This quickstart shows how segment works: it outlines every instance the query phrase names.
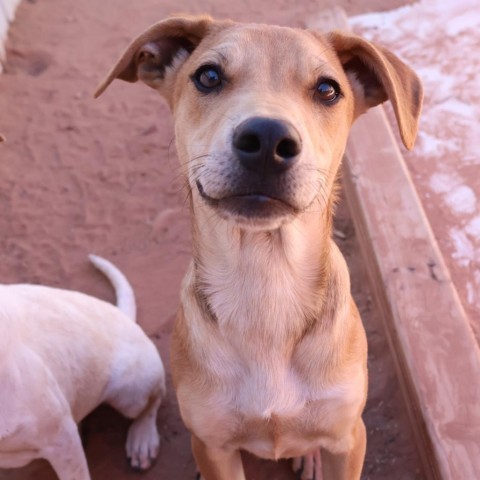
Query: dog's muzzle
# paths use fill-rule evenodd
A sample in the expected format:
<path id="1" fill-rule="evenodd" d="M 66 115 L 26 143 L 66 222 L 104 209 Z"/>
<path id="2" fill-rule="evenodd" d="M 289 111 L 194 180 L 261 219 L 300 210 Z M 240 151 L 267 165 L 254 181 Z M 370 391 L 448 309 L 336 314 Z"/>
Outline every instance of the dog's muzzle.
<path id="1" fill-rule="evenodd" d="M 250 220 L 270 220 L 288 216 L 298 213 L 298 209 L 289 202 L 288 185 L 288 172 L 299 160 L 302 147 L 301 137 L 297 130 L 291 123 L 281 120 L 258 117 L 253 117 L 244 121 L 236 127 L 233 133 L 232 144 L 233 162 L 238 161 L 235 170 L 236 174 L 229 193 L 219 198 L 212 198 L 206 192 L 200 180 L 196 182 L 199 193 L 208 204 L 231 217 L 235 217 Z"/>
<path id="2" fill-rule="evenodd" d="M 242 167 L 263 177 L 281 174 L 292 167 L 298 161 L 302 147 L 300 134 L 292 124 L 286 121 L 260 117 L 252 117 L 239 124 L 233 133 L 232 150 Z"/>

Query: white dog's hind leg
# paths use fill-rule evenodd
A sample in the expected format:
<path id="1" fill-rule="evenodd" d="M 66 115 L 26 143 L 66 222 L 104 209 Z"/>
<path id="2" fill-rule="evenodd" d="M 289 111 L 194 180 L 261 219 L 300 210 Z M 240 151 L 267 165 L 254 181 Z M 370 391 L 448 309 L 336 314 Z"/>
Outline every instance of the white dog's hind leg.
<path id="1" fill-rule="evenodd" d="M 147 407 L 133 422 L 129 429 L 127 439 L 126 446 L 127 456 L 132 468 L 141 470 L 145 470 L 151 467 L 159 452 L 160 438 L 156 424 L 157 412 L 160 405 L 162 396 L 161 395 L 154 398 Z"/>
<path id="2" fill-rule="evenodd" d="M 165 385 L 165 372 L 158 351 L 151 341 L 138 344 L 136 351 L 141 353 L 135 357 L 135 350 L 125 349 L 124 355 L 117 357 L 123 361 L 118 362 L 117 367 L 109 382 L 109 388 L 105 396 L 105 401 L 127 418 L 134 419 L 128 433 L 126 448 L 130 463 L 133 468 L 143 470 L 149 468 L 158 454 L 159 446 L 159 435 L 156 424 L 157 413 L 166 390 Z"/>
<path id="3" fill-rule="evenodd" d="M 60 480 L 91 480 L 86 459 L 77 426 L 71 417 L 65 417 L 58 427 L 57 431 L 53 432 L 49 438 L 45 438 L 48 444 L 41 452 L 41 456 L 50 462 L 57 475 Z"/>

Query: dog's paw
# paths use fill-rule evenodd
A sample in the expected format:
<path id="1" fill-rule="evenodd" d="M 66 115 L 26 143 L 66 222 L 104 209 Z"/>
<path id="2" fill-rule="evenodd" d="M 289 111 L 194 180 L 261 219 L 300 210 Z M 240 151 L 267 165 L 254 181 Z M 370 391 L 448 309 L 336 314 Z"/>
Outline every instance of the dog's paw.
<path id="1" fill-rule="evenodd" d="M 145 419 L 138 419 L 132 423 L 128 432 L 126 447 L 128 461 L 131 467 L 136 470 L 146 470 L 150 468 L 158 455 L 160 443 L 160 439 L 155 422 L 149 418 Z"/>
<path id="2" fill-rule="evenodd" d="M 298 480 L 323 480 L 321 462 L 321 457 L 320 450 L 318 449 L 313 452 L 304 456 L 295 458 L 292 463 L 292 467 L 297 476 Z"/>

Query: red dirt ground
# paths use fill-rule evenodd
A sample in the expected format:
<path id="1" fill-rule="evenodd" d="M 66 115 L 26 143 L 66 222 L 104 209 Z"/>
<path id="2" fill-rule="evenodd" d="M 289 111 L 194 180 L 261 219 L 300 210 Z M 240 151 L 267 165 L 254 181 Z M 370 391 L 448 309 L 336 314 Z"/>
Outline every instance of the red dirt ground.
<path id="1" fill-rule="evenodd" d="M 24 0 L 11 31 L 5 75 L 0 76 L 0 130 L 9 140 L 0 146 L 0 279 L 6 283 L 40 283 L 78 290 L 113 301 L 112 291 L 106 281 L 88 265 L 86 254 L 93 251 L 110 259 L 124 271 L 134 286 L 139 307 L 139 322 L 156 343 L 168 367 L 169 339 L 178 300 L 179 285 L 190 256 L 189 224 L 182 181 L 175 156 L 171 119 L 167 107 L 152 90 L 116 82 L 98 102 L 91 98 L 95 86 L 131 38 L 148 25 L 174 11 L 205 12 L 221 17 L 302 26 L 307 17 L 332 4 L 342 4 L 350 14 L 396 7 L 406 1 L 372 0 L 333 2 L 303 1 L 301 8 L 286 0 L 252 1 L 208 1 L 200 3 L 193 0 L 173 1 L 81 0 Z M 337 222 L 338 240 L 352 271 L 352 288 L 366 326 L 369 339 L 370 389 L 365 416 L 369 440 L 364 480 L 420 480 L 423 476 L 383 331 L 374 306 L 348 211 L 340 206 Z M 126 480 L 130 478 L 192 480 L 195 469 L 186 432 L 180 420 L 169 375 L 169 392 L 158 419 L 162 440 L 161 454 L 153 470 L 141 476 L 128 470 L 123 447 L 128 422 L 104 406 L 85 420 L 82 431 L 93 480 Z M 285 480 L 294 478 L 286 462 L 273 463 L 247 457 L 246 466 L 248 480 Z M 51 480 L 56 477 L 45 462 L 38 461 L 21 470 L 0 471 L 0 480 Z"/>

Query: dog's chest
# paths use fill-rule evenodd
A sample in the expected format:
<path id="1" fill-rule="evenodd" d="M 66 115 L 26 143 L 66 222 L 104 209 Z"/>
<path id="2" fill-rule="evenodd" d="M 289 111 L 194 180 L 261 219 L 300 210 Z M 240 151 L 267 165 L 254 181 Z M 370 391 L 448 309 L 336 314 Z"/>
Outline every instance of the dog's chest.
<path id="1" fill-rule="evenodd" d="M 230 259 L 214 257 L 202 279 L 209 310 L 213 313 L 214 328 L 202 316 L 203 309 L 186 310 L 197 338 L 209 339 L 208 345 L 200 341 L 201 363 L 207 377 L 216 380 L 208 387 L 193 379 L 185 389 L 180 385 L 177 391 L 183 417 L 190 429 L 208 444 L 222 448 L 245 449 L 261 457 L 277 458 L 305 453 L 331 438 L 344 416 L 350 423 L 359 410 L 363 378 L 347 376 L 351 380 L 345 382 L 324 378 L 325 344 L 328 339 L 307 335 L 312 341 L 305 337 L 309 319 L 316 310 L 319 289 L 315 287 L 316 278 L 311 269 L 312 262 L 296 262 L 272 254 L 267 245 L 257 242 L 244 251 L 242 256 Z"/>
<path id="2" fill-rule="evenodd" d="M 271 364 L 237 363 L 237 378 L 232 378 L 224 386 L 201 393 L 203 397 L 200 404 L 191 405 L 190 418 L 187 422 L 194 432 L 210 445 L 222 448 L 243 449 L 263 458 L 275 459 L 302 455 L 321 445 L 330 445 L 343 435 L 348 429 L 360 409 L 362 387 L 365 381 L 360 371 L 346 382 L 314 386 L 296 372 L 294 366 L 282 364 L 280 359 L 272 358 Z"/>

